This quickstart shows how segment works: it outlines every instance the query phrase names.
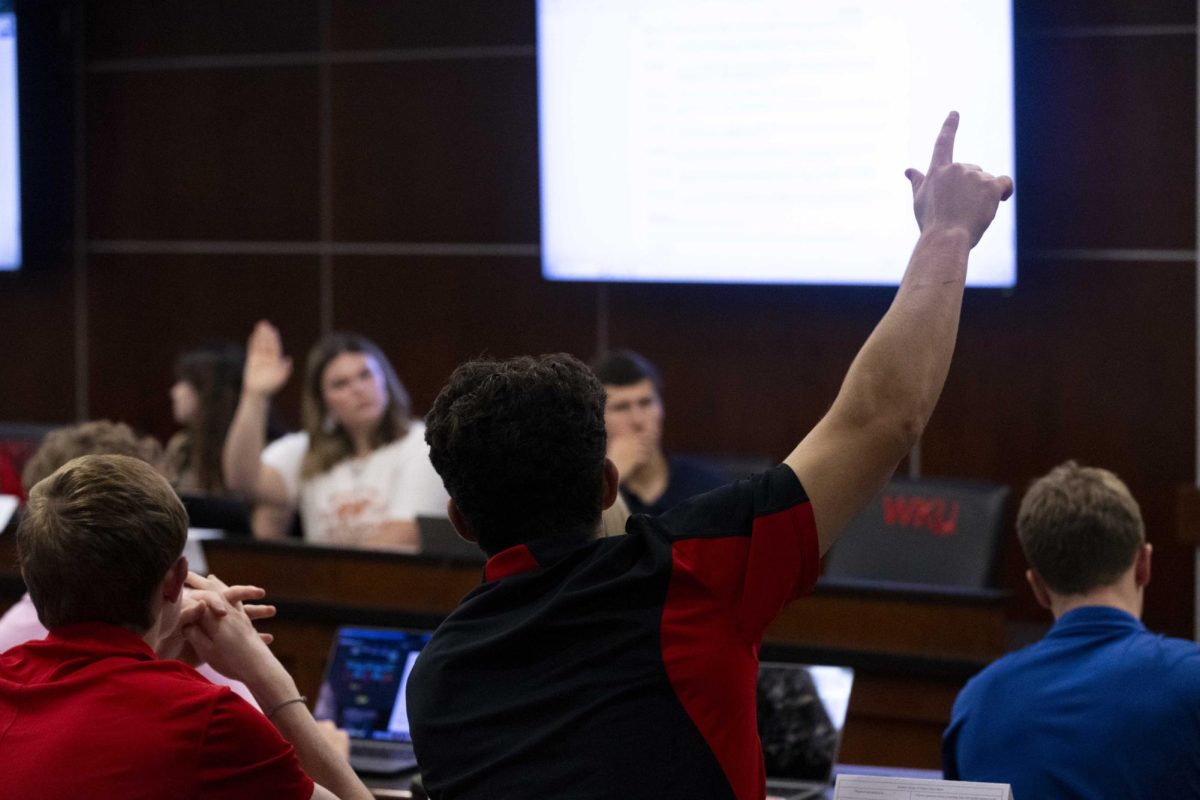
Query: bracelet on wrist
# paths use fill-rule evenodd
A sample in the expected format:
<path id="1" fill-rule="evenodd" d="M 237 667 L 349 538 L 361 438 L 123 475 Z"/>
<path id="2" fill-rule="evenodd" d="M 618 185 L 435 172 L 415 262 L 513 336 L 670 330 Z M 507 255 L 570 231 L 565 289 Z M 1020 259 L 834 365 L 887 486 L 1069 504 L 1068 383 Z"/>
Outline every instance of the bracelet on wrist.
<path id="1" fill-rule="evenodd" d="M 268 711 L 265 714 L 268 720 L 272 720 L 273 716 L 286 706 L 297 703 L 307 703 L 307 697 L 303 695 L 300 695 L 295 697 L 284 700 L 276 704 Z"/>

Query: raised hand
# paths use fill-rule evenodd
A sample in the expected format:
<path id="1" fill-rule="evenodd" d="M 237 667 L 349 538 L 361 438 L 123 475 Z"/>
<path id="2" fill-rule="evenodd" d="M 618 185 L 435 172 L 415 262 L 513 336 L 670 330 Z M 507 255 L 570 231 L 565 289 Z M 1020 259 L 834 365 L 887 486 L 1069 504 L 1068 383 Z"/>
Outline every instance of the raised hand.
<path id="1" fill-rule="evenodd" d="M 243 377 L 243 392 L 266 397 L 272 396 L 287 382 L 292 370 L 292 359 L 283 354 L 282 342 L 278 329 L 265 320 L 260 320 L 255 326 L 247 342 L 245 367 Z"/>
<path id="2" fill-rule="evenodd" d="M 999 203 L 1011 196 L 1013 189 L 1012 179 L 1006 176 L 995 177 L 975 165 L 953 162 L 953 151 L 959 116 L 957 112 L 950 112 L 936 140 L 928 172 L 924 174 L 915 169 L 906 170 L 905 174 L 912 184 L 915 216 L 922 232 L 931 229 L 961 229 L 967 232 L 971 248 L 977 244 L 994 217 Z"/>

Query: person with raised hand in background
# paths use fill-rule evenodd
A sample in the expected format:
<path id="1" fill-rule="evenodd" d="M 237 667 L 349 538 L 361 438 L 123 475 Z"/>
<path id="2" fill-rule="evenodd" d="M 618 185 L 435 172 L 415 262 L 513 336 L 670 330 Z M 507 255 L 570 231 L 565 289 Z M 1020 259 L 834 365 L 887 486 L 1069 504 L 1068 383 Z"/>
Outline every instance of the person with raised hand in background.
<path id="1" fill-rule="evenodd" d="M 292 359 L 284 354 L 279 331 L 268 322 L 259 321 L 249 337 L 241 397 L 224 446 L 223 459 L 227 487 L 252 501 L 278 509 L 299 509 L 305 540 L 320 543 L 409 550 L 419 549 L 419 536 L 415 521 L 418 515 L 445 516 L 447 495 L 429 460 L 422 422 L 412 418 L 410 399 L 388 359 L 375 344 L 357 334 L 335 333 L 323 337 L 308 354 L 302 399 L 303 431 L 283 437 L 265 447 L 264 435 L 270 398 L 281 389 L 292 373 Z M 273 530 L 255 530 L 256 535 L 270 539 L 286 535 L 286 525 L 275 525 Z M 256 525 L 265 519 L 290 519 L 290 514 L 255 515 Z"/>

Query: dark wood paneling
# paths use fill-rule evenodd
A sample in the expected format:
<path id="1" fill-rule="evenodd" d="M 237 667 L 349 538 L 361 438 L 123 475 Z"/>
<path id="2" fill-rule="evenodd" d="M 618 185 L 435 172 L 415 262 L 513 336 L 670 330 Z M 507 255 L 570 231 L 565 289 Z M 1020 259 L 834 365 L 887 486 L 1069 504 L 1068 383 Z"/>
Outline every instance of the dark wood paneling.
<path id="1" fill-rule="evenodd" d="M 317 67 L 289 67 L 96 74 L 88 80 L 88 232 L 92 239 L 314 240 L 318 235 Z"/>
<path id="2" fill-rule="evenodd" d="M 422 258 L 342 257 L 335 260 L 335 326 L 365 333 L 385 349 L 412 395 L 417 413 L 425 413 L 455 366 L 463 360 L 484 355 L 503 357 L 520 354 L 566 351 L 586 358 L 592 344 L 591 332 L 595 325 L 594 287 L 590 285 L 549 283 L 542 280 L 535 258 Z"/>
<path id="3" fill-rule="evenodd" d="M 1149 538 L 1156 545 L 1155 578 L 1148 592 L 1147 620 L 1154 628 L 1190 635 L 1193 561 L 1190 549 L 1174 542 L 1174 487 L 1194 478 L 1195 279 L 1193 265 L 1097 262 L 1035 262 L 1024 266 L 1021 282 L 1014 293 L 970 292 L 965 303 L 957 353 L 940 404 L 924 437 L 923 454 L 926 473 L 998 480 L 1013 486 L 1015 504 L 1030 481 L 1068 458 L 1112 469 L 1125 479 L 1141 503 Z M 1023 584 L 1024 561 L 1012 536 L 1006 559 L 1006 585 L 1014 591 L 1017 614 L 1033 619 L 1046 617 Z"/>
<path id="4" fill-rule="evenodd" d="M 537 128 L 535 63 L 531 58 L 340 65 L 333 68 L 334 232 L 338 240 L 489 242 L 535 243 L 538 239 Z"/>
<path id="5" fill-rule="evenodd" d="M 44 269 L 0 274 L 0 327 L 4 332 L 5 345 L 0 356 L 0 421 L 67 422 L 74 418 L 74 329 L 73 277 L 65 257 L 63 263 Z"/>
<path id="6" fill-rule="evenodd" d="M 1126 0 L 1055 0 L 1049 3 L 1042 0 L 1019 0 L 1013 3 L 1015 24 L 1018 31 L 1075 27 L 1135 25 L 1187 25 L 1196 23 L 1196 4 L 1191 0 L 1155 0 L 1151 2 L 1130 2 Z"/>
<path id="7" fill-rule="evenodd" d="M 1193 248 L 1195 243 L 1196 83 L 1195 39 L 1194 35 L 1141 37 L 1029 38 L 1018 40 L 1016 57 L 1018 147 L 1017 194 L 1021 248 Z"/>
<path id="8" fill-rule="evenodd" d="M 163 438 L 174 429 L 167 392 L 173 381 L 173 362 L 183 350 L 211 341 L 244 342 L 256 320 L 267 317 L 280 327 L 286 351 L 295 359 L 293 378 L 280 394 L 279 405 L 286 422 L 297 425 L 300 376 L 307 350 L 318 336 L 318 280 L 315 259 L 298 257 L 96 256 L 90 262 L 91 382 L 92 416 L 124 420 Z"/>
<path id="9" fill-rule="evenodd" d="M 308 51 L 316 50 L 319 45 L 317 0 L 155 0 L 152 5 L 136 0 L 105 0 L 87 4 L 88 55 L 90 59 L 157 58 L 165 57 Z"/>
<path id="10" fill-rule="evenodd" d="M 374 0 L 354 0 L 354 2 L 331 2 L 330 48 L 336 50 L 523 45 L 532 45 L 535 37 L 534 0 Z"/>

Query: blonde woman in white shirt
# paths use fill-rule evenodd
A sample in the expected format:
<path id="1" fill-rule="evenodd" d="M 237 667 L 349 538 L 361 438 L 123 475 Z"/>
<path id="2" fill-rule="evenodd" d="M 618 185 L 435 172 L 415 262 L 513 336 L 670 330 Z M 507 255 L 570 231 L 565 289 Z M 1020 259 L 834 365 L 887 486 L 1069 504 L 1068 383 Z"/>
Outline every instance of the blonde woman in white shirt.
<path id="1" fill-rule="evenodd" d="M 269 323 L 260 320 L 249 338 L 241 399 L 224 445 L 223 464 L 228 488 L 284 513 L 255 514 L 256 535 L 269 538 L 285 536 L 292 510 L 299 510 L 306 540 L 321 543 L 415 551 L 419 546 L 416 515 L 445 515 L 447 497 L 441 481 L 430 464 L 422 423 L 411 418 L 409 397 L 386 357 L 374 343 L 353 333 L 333 333 L 322 338 L 308 354 L 302 399 L 303 432 L 287 435 L 265 447 L 264 430 L 271 397 L 286 383 L 292 372 L 292 359 L 284 355 L 279 331 Z"/>

